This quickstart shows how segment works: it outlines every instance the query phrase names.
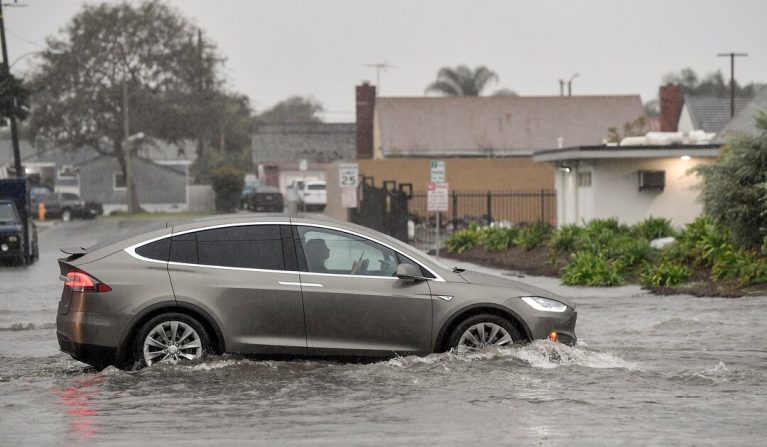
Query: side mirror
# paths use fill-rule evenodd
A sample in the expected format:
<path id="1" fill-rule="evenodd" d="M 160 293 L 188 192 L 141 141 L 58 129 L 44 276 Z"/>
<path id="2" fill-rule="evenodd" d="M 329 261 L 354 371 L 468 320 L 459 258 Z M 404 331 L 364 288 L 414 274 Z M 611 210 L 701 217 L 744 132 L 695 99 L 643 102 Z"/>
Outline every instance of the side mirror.
<path id="1" fill-rule="evenodd" d="M 404 280 L 425 280 L 426 278 L 422 276 L 422 273 L 418 267 L 412 264 L 402 263 L 397 266 L 396 274 L 399 279 Z"/>

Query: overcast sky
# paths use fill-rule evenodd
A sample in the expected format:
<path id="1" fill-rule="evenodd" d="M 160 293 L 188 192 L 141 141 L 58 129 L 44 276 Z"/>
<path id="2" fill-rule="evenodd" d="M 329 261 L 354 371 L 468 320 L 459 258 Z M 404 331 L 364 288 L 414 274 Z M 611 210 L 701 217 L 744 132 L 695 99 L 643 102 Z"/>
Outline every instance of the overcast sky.
<path id="1" fill-rule="evenodd" d="M 258 111 L 294 94 L 312 96 L 327 108 L 326 121 L 354 121 L 354 85 L 365 79 L 375 83 L 375 71 L 364 64 L 387 62 L 395 67 L 380 75 L 382 96 L 420 96 L 441 66 L 485 65 L 498 73 L 501 82 L 490 89 L 509 88 L 523 95 L 559 95 L 558 79 L 580 74 L 573 82 L 573 94 L 640 94 L 644 102 L 655 97 L 663 74 L 690 66 L 701 75 L 720 68 L 729 80 L 729 59 L 715 57 L 718 52 L 747 52 L 749 56 L 736 61 L 736 77 L 740 82 L 767 81 L 767 0 L 740 1 L 670 0 L 541 1 L 327 0 L 304 1 L 282 0 L 168 0 L 202 29 L 227 58 L 226 73 L 230 89 L 247 94 Z M 58 32 L 82 6 L 84 0 L 20 0 L 26 7 L 5 9 L 10 62 L 27 52 L 43 49 L 45 37 Z M 20 59 L 13 71 L 24 73 L 33 57 Z"/>

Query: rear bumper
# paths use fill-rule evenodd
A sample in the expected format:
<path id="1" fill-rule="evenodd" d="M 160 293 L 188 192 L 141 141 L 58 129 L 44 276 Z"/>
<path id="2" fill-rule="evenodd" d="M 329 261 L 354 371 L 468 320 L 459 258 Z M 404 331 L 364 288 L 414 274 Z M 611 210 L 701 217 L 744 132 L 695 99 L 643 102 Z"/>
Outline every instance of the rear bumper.
<path id="1" fill-rule="evenodd" d="M 125 323 L 125 318 L 120 315 L 96 313 L 77 312 L 70 310 L 66 315 L 57 315 L 57 336 L 60 348 L 64 352 L 68 353 L 76 359 L 95 366 L 103 366 L 116 363 L 118 350 L 120 346 L 120 339 Z"/>

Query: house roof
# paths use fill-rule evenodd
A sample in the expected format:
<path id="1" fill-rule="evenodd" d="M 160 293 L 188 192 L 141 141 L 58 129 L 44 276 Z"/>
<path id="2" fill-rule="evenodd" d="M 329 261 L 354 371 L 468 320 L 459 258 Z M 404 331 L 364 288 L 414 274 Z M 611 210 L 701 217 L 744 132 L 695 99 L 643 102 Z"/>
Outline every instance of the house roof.
<path id="1" fill-rule="evenodd" d="M 533 96 L 501 97 L 383 97 L 376 100 L 376 119 L 380 147 L 385 155 L 433 156 L 438 155 L 453 156 L 530 155 L 534 150 L 557 146 L 559 137 L 567 146 L 599 144 L 608 136 L 608 128 L 622 126 L 644 114 L 639 95 L 612 95 L 608 96 L 537 97 Z"/>
<path id="2" fill-rule="evenodd" d="M 533 161 L 540 162 L 551 162 L 602 159 L 631 159 L 654 158 L 669 158 L 686 156 L 708 158 L 714 158 L 719 156 L 720 144 L 701 144 L 697 145 L 680 144 L 676 145 L 617 146 L 609 145 L 568 147 L 560 149 L 552 149 L 536 152 L 533 157 Z"/>
<path id="3" fill-rule="evenodd" d="M 686 95 L 684 99 L 695 129 L 699 129 L 709 132 L 719 133 L 727 124 L 731 119 L 731 102 L 729 97 L 716 97 L 690 96 Z M 751 98 L 741 97 L 735 98 L 735 111 L 736 115 L 740 111 L 750 102 Z"/>
<path id="4" fill-rule="evenodd" d="M 285 162 L 294 162 L 304 158 L 312 162 L 320 163 L 341 160 L 350 160 L 354 158 L 356 135 L 356 123 L 290 123 L 288 124 L 261 124 L 256 128 L 251 137 L 252 160 L 256 163 L 277 164 Z"/>
<path id="5" fill-rule="evenodd" d="M 757 110 L 762 110 L 767 111 L 767 86 L 760 90 L 754 98 L 744 107 L 734 117 L 722 130 L 718 139 L 723 141 L 728 133 L 747 133 L 755 136 L 761 133 L 755 126 L 753 116 Z"/>

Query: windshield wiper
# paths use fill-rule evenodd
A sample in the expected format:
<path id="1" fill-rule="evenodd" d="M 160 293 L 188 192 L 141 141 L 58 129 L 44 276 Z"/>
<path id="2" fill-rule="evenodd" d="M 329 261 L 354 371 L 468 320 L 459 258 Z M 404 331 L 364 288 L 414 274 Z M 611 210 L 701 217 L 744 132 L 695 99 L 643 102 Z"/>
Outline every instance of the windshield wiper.
<path id="1" fill-rule="evenodd" d="M 465 269 L 457 267 L 453 267 L 453 270 L 451 270 L 455 273 L 460 273 L 465 271 Z"/>

